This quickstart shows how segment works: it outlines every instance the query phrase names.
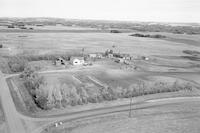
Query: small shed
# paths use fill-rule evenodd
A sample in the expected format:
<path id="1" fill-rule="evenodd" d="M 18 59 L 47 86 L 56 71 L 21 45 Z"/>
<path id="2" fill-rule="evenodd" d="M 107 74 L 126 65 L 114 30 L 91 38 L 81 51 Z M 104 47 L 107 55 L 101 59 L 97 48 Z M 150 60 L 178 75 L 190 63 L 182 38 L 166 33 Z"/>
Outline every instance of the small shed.
<path id="1" fill-rule="evenodd" d="M 109 58 L 113 58 L 113 54 L 110 53 L 106 56 Z"/>
<path id="2" fill-rule="evenodd" d="M 97 53 L 97 58 L 99 59 L 103 58 L 103 55 L 101 53 Z"/>
<path id="3" fill-rule="evenodd" d="M 131 56 L 128 54 L 122 54 L 121 57 L 125 60 L 131 60 Z"/>
<path id="4" fill-rule="evenodd" d="M 85 57 L 71 57 L 70 60 L 71 64 L 74 65 L 83 65 L 85 63 L 84 58 Z"/>
<path id="5" fill-rule="evenodd" d="M 148 57 L 142 56 L 142 58 L 141 56 L 142 60 L 144 60 L 148 61 L 150 59 Z"/>
<path id="6" fill-rule="evenodd" d="M 122 58 L 117 58 L 115 61 L 115 62 L 120 63 L 124 63 L 125 60 Z"/>

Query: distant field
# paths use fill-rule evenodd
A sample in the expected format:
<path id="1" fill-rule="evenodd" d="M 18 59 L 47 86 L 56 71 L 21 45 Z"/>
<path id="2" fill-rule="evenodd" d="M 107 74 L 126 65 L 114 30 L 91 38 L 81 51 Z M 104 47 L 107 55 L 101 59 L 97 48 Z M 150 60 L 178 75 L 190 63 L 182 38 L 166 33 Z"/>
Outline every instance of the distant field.
<path id="1" fill-rule="evenodd" d="M 43 32 L 41 33 L 56 32 L 73 32 L 71 33 L 76 32 L 74 33 L 81 32 L 104 32 L 106 31 L 95 28 L 84 27 L 74 26 L 60 26 L 62 25 L 54 26 L 40 26 L 29 25 L 25 26 L 27 28 L 25 29 L 21 29 L 17 27 L 13 28 L 9 28 L 6 26 L 0 26 L 0 32 L 4 33 L 8 32 L 13 33 L 21 32 L 20 33 L 39 33 Z M 108 29 L 107 32 L 109 31 Z M 30 29 L 31 28 L 33 29 Z"/>
<path id="2" fill-rule="evenodd" d="M 196 44 L 198 42 L 200 42 L 200 35 L 178 35 L 166 33 L 161 33 L 170 37 L 177 38 L 177 41 L 154 39 L 144 38 L 140 38 L 128 36 L 131 33 L 110 34 L 112 33 L 0 33 L 0 39 L 2 44 L 9 49 L 5 49 L 4 52 L 13 53 L 36 54 L 40 54 L 56 52 L 56 53 L 61 52 L 66 52 L 73 51 L 80 52 L 82 48 L 85 48 L 85 52 L 103 52 L 107 49 L 111 49 L 114 44 L 116 46 L 115 51 L 118 52 L 125 52 L 133 54 L 146 55 L 176 55 L 178 56 L 183 55 L 182 51 L 187 49 L 194 50 L 199 48 Z M 193 40 L 190 45 L 190 41 L 185 41 L 181 39 L 188 39 Z M 195 40 L 195 46 L 193 43 Z"/>

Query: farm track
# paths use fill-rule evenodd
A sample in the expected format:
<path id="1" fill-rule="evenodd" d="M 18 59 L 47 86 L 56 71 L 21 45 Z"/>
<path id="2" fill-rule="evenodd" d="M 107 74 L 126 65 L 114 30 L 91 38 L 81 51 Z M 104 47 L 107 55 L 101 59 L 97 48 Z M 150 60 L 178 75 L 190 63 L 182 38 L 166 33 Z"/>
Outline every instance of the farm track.
<path id="1" fill-rule="evenodd" d="M 108 88 L 107 87 L 109 86 L 107 85 L 104 83 L 103 83 L 94 77 L 92 76 L 87 76 L 88 78 L 96 84 L 102 87 Z"/>
<path id="2" fill-rule="evenodd" d="M 68 121 L 89 117 L 106 114 L 125 111 L 129 110 L 129 104 L 117 106 L 104 108 L 82 111 L 78 112 L 61 114 L 57 115 L 51 116 L 41 118 L 41 116 L 38 118 L 34 118 L 20 114 L 16 109 L 11 96 L 5 79 L 13 76 L 17 76 L 18 74 L 6 76 L 2 76 L 4 75 L 2 73 L 0 79 L 1 85 L 1 98 L 6 118 L 6 120 L 8 123 L 10 131 L 10 133 L 25 133 L 27 132 L 22 121 L 31 121 L 36 122 L 43 121 L 47 121 L 47 124 L 44 125 L 31 132 L 34 133 L 39 133 L 47 127 L 50 126 L 57 121 Z M 200 101 L 200 97 L 195 97 L 185 98 L 175 98 L 172 100 L 164 99 L 166 100 L 160 100 L 148 102 L 148 101 L 141 103 L 135 104 L 132 109 L 137 109 L 135 110 L 141 109 L 154 107 L 159 106 L 163 106 L 169 104 L 182 102 L 193 101 Z M 148 72 L 145 74 L 140 75 L 143 76 L 169 76 L 181 78 L 187 80 L 193 81 L 199 84 L 200 84 L 200 73 L 198 72 L 169 72 L 165 73 L 157 72 Z M 57 72 L 64 72 L 62 71 L 51 71 L 46 73 Z M 40 73 L 44 73 L 46 72 L 42 72 Z"/>
<path id="3" fill-rule="evenodd" d="M 98 81 L 95 77 L 87 76 L 77 74 L 73 74 L 73 78 L 80 83 L 88 83 L 88 82 L 93 84 L 98 87 L 107 87 L 107 85 L 102 83 L 103 82 Z"/>
<path id="4" fill-rule="evenodd" d="M 82 82 L 79 78 L 78 79 L 76 75 L 72 75 L 73 81 L 74 79 L 77 83 L 82 84 Z"/>

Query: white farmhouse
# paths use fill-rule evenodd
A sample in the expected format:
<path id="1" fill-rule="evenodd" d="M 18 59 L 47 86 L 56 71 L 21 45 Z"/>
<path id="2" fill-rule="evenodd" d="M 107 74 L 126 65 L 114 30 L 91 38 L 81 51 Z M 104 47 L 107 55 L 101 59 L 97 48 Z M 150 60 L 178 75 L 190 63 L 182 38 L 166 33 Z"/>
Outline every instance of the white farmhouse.
<path id="1" fill-rule="evenodd" d="M 70 60 L 71 64 L 74 65 L 83 65 L 85 61 L 84 62 L 84 57 L 71 57 Z"/>
<path id="2" fill-rule="evenodd" d="M 88 54 L 89 58 L 96 58 L 97 56 L 97 54 L 89 54 L 89 56 Z"/>

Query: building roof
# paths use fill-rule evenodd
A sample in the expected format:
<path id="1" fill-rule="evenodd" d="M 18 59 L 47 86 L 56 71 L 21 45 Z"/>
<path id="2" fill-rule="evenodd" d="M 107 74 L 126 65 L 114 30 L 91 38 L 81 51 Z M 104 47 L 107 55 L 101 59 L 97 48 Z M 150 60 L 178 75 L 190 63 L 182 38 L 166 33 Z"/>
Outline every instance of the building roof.
<path id="1" fill-rule="evenodd" d="M 91 56 L 92 55 L 98 55 L 94 53 L 90 53 L 89 55 Z"/>

